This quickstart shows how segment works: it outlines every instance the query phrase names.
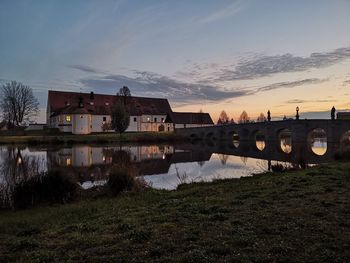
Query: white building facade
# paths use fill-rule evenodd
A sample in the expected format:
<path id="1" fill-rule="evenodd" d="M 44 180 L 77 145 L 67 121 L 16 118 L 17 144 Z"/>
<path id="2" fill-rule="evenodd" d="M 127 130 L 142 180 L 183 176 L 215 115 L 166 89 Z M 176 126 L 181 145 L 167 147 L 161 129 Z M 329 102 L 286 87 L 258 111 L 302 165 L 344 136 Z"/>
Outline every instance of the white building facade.
<path id="1" fill-rule="evenodd" d="M 88 93 L 62 92 L 58 91 L 49 91 L 47 110 L 47 121 L 48 127 L 60 129 L 58 131 L 76 134 L 85 134 L 107 132 L 113 132 L 111 125 L 111 109 L 117 103 L 121 103 L 122 98 L 117 96 Z M 158 98 L 128 97 L 125 103 L 127 109 L 130 115 L 130 121 L 126 132 L 138 132 L 142 131 L 155 132 L 172 132 L 175 128 L 196 127 L 206 125 L 214 125 L 208 113 L 202 113 L 204 119 L 197 116 L 199 113 L 185 113 L 185 115 L 178 113 L 173 113 L 168 100 Z M 182 123 L 174 123 L 171 119 L 178 119 Z M 199 119 L 203 119 L 207 122 L 198 124 Z M 186 116 L 186 118 L 181 120 L 181 116 Z M 198 118 L 193 118 L 193 114 Z M 187 119 L 190 122 L 186 123 Z"/>

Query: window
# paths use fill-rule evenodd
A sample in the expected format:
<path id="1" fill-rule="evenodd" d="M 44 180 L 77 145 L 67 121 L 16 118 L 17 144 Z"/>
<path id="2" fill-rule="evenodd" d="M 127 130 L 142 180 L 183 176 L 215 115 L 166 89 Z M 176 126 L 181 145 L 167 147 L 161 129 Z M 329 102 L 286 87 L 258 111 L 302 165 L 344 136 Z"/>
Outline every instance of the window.
<path id="1" fill-rule="evenodd" d="M 134 122 L 137 122 L 137 118 L 135 116 L 134 118 Z"/>
<path id="2" fill-rule="evenodd" d="M 71 122 L 71 117 L 72 116 L 68 115 L 66 117 L 66 122 Z"/>
<path id="3" fill-rule="evenodd" d="M 157 122 L 157 118 L 154 118 L 154 122 Z"/>
<path id="4" fill-rule="evenodd" d="M 103 122 L 107 121 L 106 120 L 106 117 L 103 117 Z"/>
<path id="5" fill-rule="evenodd" d="M 150 122 L 150 118 L 148 116 L 147 118 L 147 122 Z"/>
<path id="6" fill-rule="evenodd" d="M 164 118 L 161 118 L 161 122 L 164 122 Z"/>
<path id="7" fill-rule="evenodd" d="M 80 118 L 83 118 L 83 115 L 80 115 Z"/>

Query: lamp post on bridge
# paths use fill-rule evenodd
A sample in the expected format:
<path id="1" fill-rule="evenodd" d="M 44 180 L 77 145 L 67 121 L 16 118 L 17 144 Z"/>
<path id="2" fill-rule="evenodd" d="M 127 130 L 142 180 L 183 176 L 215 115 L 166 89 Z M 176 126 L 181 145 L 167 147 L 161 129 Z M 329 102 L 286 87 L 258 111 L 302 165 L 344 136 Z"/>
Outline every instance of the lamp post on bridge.
<path id="1" fill-rule="evenodd" d="M 296 120 L 299 120 L 299 108 L 297 105 L 296 110 Z"/>

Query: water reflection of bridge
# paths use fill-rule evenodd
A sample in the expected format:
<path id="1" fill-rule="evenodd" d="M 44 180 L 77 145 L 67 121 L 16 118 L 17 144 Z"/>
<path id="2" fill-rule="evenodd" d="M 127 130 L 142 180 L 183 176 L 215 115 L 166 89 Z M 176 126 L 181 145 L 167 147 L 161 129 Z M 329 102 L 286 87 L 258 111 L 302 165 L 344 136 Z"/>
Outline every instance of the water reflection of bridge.
<path id="1" fill-rule="evenodd" d="M 266 142 L 263 150 L 258 149 L 256 141 L 242 141 L 237 145 L 227 141 L 210 141 L 196 141 L 189 145 L 184 145 L 181 147 L 185 150 L 197 151 L 198 150 L 208 152 L 228 155 L 241 156 L 251 158 L 274 161 L 288 162 L 298 164 L 317 164 L 330 162 L 334 160 L 334 155 L 340 144 L 327 143 L 327 151 L 322 155 L 318 155 L 313 152 L 310 143 L 293 143 L 292 147 L 293 151 L 289 153 L 284 152 L 281 148 L 280 142 L 274 141 Z"/>

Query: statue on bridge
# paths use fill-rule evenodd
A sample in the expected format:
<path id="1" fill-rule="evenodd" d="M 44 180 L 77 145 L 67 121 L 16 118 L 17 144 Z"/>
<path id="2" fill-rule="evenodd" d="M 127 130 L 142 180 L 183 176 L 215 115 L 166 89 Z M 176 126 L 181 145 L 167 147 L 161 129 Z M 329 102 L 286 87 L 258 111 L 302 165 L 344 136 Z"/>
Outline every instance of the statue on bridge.
<path id="1" fill-rule="evenodd" d="M 331 110 L 331 120 L 335 120 L 335 112 L 336 110 L 334 106 L 333 106 Z"/>
<path id="2" fill-rule="evenodd" d="M 271 119 L 271 115 L 270 110 L 268 110 L 267 115 L 267 119 L 270 123 Z"/>

